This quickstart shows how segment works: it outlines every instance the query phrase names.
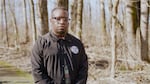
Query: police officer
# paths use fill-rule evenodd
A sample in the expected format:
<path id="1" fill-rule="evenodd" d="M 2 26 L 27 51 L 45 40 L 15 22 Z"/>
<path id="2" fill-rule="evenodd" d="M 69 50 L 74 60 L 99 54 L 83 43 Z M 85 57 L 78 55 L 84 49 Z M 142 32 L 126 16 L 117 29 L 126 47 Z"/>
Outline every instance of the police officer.
<path id="1" fill-rule="evenodd" d="M 51 26 L 51 31 L 45 35 L 44 35 L 37 39 L 32 50 L 31 62 L 32 66 L 32 73 L 36 84 L 86 84 L 88 73 L 88 63 L 87 56 L 85 52 L 85 50 L 81 41 L 76 38 L 68 33 L 68 27 L 69 23 L 68 20 L 69 20 L 68 16 L 68 12 L 65 8 L 61 7 L 57 7 L 53 9 L 51 13 L 51 20 L 50 18 Z"/>

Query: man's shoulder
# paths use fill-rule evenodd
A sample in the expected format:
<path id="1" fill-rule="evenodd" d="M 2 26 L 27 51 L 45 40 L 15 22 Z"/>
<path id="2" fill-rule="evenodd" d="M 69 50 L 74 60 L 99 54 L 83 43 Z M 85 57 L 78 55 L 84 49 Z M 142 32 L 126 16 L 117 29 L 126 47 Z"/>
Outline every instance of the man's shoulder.
<path id="1" fill-rule="evenodd" d="M 50 38 L 49 33 L 44 34 L 46 35 L 39 36 L 37 40 L 36 41 L 36 42 L 38 46 L 42 46 L 42 48 L 44 48 L 48 45 L 49 47 L 51 43 L 50 41 Z"/>
<path id="2" fill-rule="evenodd" d="M 81 44 L 82 43 L 80 39 L 79 39 L 73 35 L 72 34 L 68 34 L 69 39 L 73 42 L 76 43 Z"/>
<path id="3" fill-rule="evenodd" d="M 73 35 L 68 33 L 68 35 L 69 39 L 79 41 L 81 40 L 79 39 Z"/>
<path id="4" fill-rule="evenodd" d="M 41 36 L 42 39 L 46 39 L 45 40 L 50 38 L 50 33 L 49 32 Z"/>
<path id="5" fill-rule="evenodd" d="M 42 43 L 42 44 L 50 40 L 50 38 L 49 33 L 47 33 L 41 36 L 38 36 L 38 39 L 35 41 Z"/>

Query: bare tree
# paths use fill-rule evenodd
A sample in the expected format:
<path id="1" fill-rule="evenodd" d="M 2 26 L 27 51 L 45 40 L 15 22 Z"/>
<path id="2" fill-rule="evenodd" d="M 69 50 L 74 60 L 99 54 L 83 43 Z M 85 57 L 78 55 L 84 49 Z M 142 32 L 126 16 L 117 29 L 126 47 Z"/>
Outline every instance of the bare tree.
<path id="1" fill-rule="evenodd" d="M 69 4 L 69 10 L 71 19 L 69 28 L 69 32 L 73 34 L 75 34 L 76 26 L 76 22 L 77 8 L 77 0 L 70 0 L 72 1 L 68 0 L 70 1 Z"/>
<path id="2" fill-rule="evenodd" d="M 15 26 L 14 34 L 15 33 L 15 47 L 16 49 L 19 49 L 19 32 L 18 32 L 18 26 L 17 26 L 16 17 L 15 17 L 15 12 L 14 12 L 15 10 L 13 10 L 13 8 L 11 7 L 11 5 L 10 5 L 10 1 L 8 2 L 9 3 L 9 8 L 12 15 L 12 17 L 14 21 L 14 26 Z M 15 8 L 14 9 L 15 9 Z"/>
<path id="3" fill-rule="evenodd" d="M 136 57 L 136 30 L 138 26 L 137 21 L 137 10 L 136 9 L 137 5 L 135 1 L 133 0 L 128 0 L 124 1 L 126 2 L 126 21 L 127 35 L 127 39 L 128 53 L 128 57 L 131 57 L 129 58 L 135 60 L 136 59 L 135 55 Z"/>
<path id="4" fill-rule="evenodd" d="M 83 0 L 78 0 L 77 11 L 77 21 L 76 30 L 76 34 L 79 39 L 82 39 L 82 16 L 83 4 Z"/>
<path id="5" fill-rule="evenodd" d="M 31 12 L 31 23 L 32 21 L 31 25 L 32 23 L 33 33 L 33 44 L 37 38 L 37 32 L 35 19 L 35 13 L 34 4 L 34 0 L 30 0 Z"/>
<path id="6" fill-rule="evenodd" d="M 6 46 L 9 47 L 9 42 L 8 33 L 7 20 L 7 15 L 6 8 L 6 4 L 5 0 L 3 0 L 4 10 L 5 19 L 5 23 L 6 35 Z"/>
<path id="7" fill-rule="evenodd" d="M 0 34 L 2 41 L 3 39 L 3 0 L 1 0 L 0 3 L 0 30 L 1 28 Z"/>
<path id="8" fill-rule="evenodd" d="M 150 57 L 148 57 L 148 24 L 149 20 L 148 22 L 149 14 L 149 9 L 147 5 L 145 4 L 148 4 L 148 0 L 141 0 L 141 18 L 140 22 L 141 36 L 141 50 L 140 48 L 141 52 L 140 55 L 142 60 L 150 62 Z"/>
<path id="9" fill-rule="evenodd" d="M 115 35 L 116 31 L 117 20 L 116 22 L 117 15 L 118 11 L 117 13 L 119 2 L 119 0 L 115 0 L 113 3 L 112 17 L 112 25 L 111 36 L 112 42 L 111 40 L 112 46 L 112 52 L 111 50 L 112 54 L 112 59 L 111 63 L 112 61 L 111 68 L 111 77 L 114 78 L 115 76 L 115 66 L 116 56 L 117 58 L 116 53 L 116 33 Z"/>
<path id="10" fill-rule="evenodd" d="M 106 26 L 105 14 L 105 10 L 104 6 L 105 8 L 104 1 L 105 0 L 100 0 L 100 39 L 102 40 L 100 40 L 102 44 L 102 45 L 106 45 L 107 43 L 107 39 Z"/>
<path id="11" fill-rule="evenodd" d="M 66 7 L 64 8 L 68 9 L 68 0 L 57 0 L 58 3 L 57 6 Z"/>
<path id="12" fill-rule="evenodd" d="M 25 23 L 25 27 L 26 31 L 25 29 L 26 41 L 24 42 L 29 42 L 29 28 L 27 20 L 27 11 L 26 7 L 27 3 L 26 5 L 26 0 L 23 0 L 24 6 L 24 15 Z"/>
<path id="13" fill-rule="evenodd" d="M 48 15 L 47 4 L 47 0 L 39 0 L 39 4 L 40 8 L 39 9 L 40 13 L 41 25 L 41 33 L 40 31 L 41 35 L 42 35 L 46 34 L 49 30 L 48 23 Z"/>
<path id="14" fill-rule="evenodd" d="M 113 28 L 112 27 L 112 6 L 113 8 L 112 0 L 108 0 L 108 4 L 109 12 L 109 29 Z"/>

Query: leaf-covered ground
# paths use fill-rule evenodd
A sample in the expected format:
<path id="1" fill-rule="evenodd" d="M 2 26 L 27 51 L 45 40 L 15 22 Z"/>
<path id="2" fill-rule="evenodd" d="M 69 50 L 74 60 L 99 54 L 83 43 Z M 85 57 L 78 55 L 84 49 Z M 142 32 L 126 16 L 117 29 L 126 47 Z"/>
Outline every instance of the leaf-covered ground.
<path id="1" fill-rule="evenodd" d="M 123 61 L 118 59 L 116 62 L 116 65 L 115 70 L 116 68 L 115 78 L 111 78 L 110 76 L 111 62 L 111 56 L 109 48 L 102 49 L 99 53 L 98 51 L 95 51 L 99 49 L 97 48 L 91 47 L 93 48 L 86 48 L 86 51 L 88 55 L 89 61 L 89 73 L 88 80 L 87 84 L 150 84 L 150 65 L 146 63 L 142 62 L 133 62 L 134 66 L 135 67 L 131 69 L 126 67 L 126 62 Z M 31 76 L 31 71 L 30 54 L 30 50 L 26 51 L 25 49 L 21 49 L 17 51 L 16 49 L 8 49 L 0 48 L 0 84 L 32 84 L 33 82 L 33 80 Z M 30 80 L 25 78 L 24 73 L 28 74 L 27 78 L 30 78 Z M 10 65 L 14 66 L 15 67 L 10 67 Z M 20 74 L 22 75 L 17 75 Z"/>

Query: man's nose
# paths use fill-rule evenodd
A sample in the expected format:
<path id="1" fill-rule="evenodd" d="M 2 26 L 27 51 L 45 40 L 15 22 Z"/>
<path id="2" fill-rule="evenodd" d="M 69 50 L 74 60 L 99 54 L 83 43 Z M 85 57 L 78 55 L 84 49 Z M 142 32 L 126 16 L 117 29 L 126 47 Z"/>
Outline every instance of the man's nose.
<path id="1" fill-rule="evenodd" d="M 61 23 L 65 23 L 65 21 L 62 17 L 62 20 L 61 18 L 59 22 Z"/>

